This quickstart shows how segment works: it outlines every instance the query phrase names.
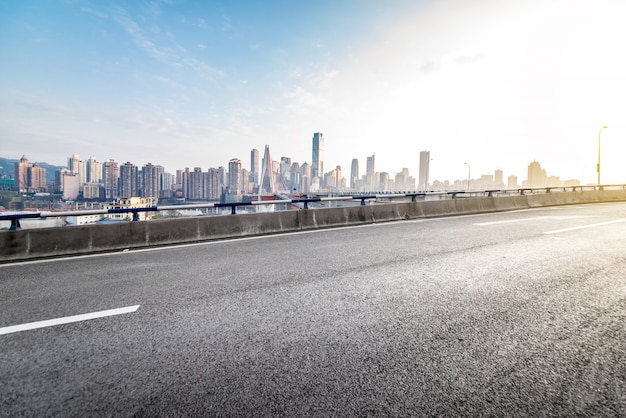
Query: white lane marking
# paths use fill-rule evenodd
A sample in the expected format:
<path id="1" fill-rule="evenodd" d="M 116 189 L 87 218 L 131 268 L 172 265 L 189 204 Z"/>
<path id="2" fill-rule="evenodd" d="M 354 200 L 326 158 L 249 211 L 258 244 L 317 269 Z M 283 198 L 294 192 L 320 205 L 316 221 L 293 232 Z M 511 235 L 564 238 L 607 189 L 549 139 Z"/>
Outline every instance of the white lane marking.
<path id="1" fill-rule="evenodd" d="M 523 218 L 508 220 L 495 221 L 478 223 L 474 223 L 474 225 L 479 226 L 484 226 L 500 224 L 511 223 L 530 221 L 533 221 L 538 220 L 543 218 L 541 217 L 533 217 L 529 218 Z"/>
<path id="2" fill-rule="evenodd" d="M 479 226 L 484 226 L 500 224 L 512 223 L 529 221 L 544 220 L 562 220 L 566 219 L 587 218 L 594 216 L 582 215 L 547 215 L 545 216 L 541 216 L 515 219 L 496 221 L 478 223 L 474 223 L 474 225 Z"/>
<path id="3" fill-rule="evenodd" d="M 58 325 L 84 321 L 99 318 L 123 314 L 136 312 L 140 305 L 136 305 L 127 307 L 101 311 L 65 317 L 47 320 L 38 321 L 24 324 L 11 326 L 0 328 L 0 335 L 8 334 L 28 330 L 54 326 Z"/>
<path id="4" fill-rule="evenodd" d="M 563 232 L 567 232 L 581 229 L 597 227 L 622 222 L 625 220 L 623 219 L 619 219 L 617 220 L 609 221 L 600 223 L 585 225 L 555 230 L 543 232 L 545 234 L 554 234 Z"/>

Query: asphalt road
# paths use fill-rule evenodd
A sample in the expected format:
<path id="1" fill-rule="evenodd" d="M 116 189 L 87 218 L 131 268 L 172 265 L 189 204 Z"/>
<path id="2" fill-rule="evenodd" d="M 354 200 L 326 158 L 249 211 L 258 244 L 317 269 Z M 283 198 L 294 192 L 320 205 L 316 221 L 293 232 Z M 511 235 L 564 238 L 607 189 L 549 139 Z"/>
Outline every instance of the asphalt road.
<path id="1" fill-rule="evenodd" d="M 489 214 L 398 222 L 76 258 L 0 266 L 0 416 L 558 416 L 626 416 L 626 202 L 548 208 Z M 135 307 L 126 313 L 56 325 L 18 331 L 15 326 L 126 307 Z"/>

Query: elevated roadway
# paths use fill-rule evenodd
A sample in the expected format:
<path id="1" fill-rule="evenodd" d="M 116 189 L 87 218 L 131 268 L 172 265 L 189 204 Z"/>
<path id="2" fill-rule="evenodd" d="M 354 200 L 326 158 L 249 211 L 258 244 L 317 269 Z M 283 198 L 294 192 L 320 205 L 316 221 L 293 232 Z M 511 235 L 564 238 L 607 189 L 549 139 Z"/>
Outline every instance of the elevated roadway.
<path id="1" fill-rule="evenodd" d="M 605 203 L 532 209 L 477 215 L 422 219 L 85 256 L 0 265 L 0 416 L 433 416 L 626 416 L 626 203 Z"/>

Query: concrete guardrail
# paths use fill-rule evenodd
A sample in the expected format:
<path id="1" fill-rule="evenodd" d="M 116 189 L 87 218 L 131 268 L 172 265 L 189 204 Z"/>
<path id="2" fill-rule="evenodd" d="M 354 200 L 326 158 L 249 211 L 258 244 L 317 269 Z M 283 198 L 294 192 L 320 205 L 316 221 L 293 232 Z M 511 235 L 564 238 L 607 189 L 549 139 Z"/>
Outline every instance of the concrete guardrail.
<path id="1" fill-rule="evenodd" d="M 40 258 L 83 254 L 214 240 L 345 226 L 423 218 L 482 213 L 558 205 L 603 202 L 626 201 L 626 190 L 600 190 L 578 191 L 495 197 L 473 197 L 428 201 L 379 203 L 374 205 L 361 205 L 303 210 L 293 210 L 224 216 L 203 216 L 132 222 L 18 230 L 0 230 L 0 262 L 7 262 Z"/>

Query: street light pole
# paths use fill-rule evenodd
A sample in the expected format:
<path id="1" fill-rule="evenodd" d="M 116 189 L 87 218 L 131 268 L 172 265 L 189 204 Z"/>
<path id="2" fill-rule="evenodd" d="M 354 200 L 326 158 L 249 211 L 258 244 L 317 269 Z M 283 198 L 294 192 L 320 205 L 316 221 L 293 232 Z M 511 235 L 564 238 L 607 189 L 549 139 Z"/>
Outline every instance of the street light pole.
<path id="1" fill-rule="evenodd" d="M 468 175 L 467 186 L 467 190 L 470 190 L 470 186 L 471 170 L 470 166 L 467 162 L 463 163 L 468 166 Z"/>
<path id="2" fill-rule="evenodd" d="M 597 178 L 598 176 L 597 182 L 599 186 L 600 184 L 600 143 L 601 133 L 603 129 L 608 128 L 608 126 L 604 126 L 600 128 L 598 136 L 598 153 L 597 172 Z"/>

